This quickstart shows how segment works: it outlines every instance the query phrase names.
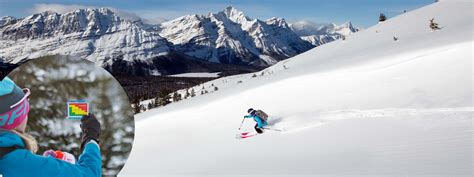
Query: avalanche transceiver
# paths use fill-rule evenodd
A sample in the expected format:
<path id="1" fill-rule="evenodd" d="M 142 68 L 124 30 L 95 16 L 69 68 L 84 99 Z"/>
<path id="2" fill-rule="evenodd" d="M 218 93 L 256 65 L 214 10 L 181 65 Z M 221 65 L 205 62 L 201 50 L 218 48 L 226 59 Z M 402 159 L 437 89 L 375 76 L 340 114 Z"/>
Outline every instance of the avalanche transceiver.
<path id="1" fill-rule="evenodd" d="M 76 119 L 74 120 L 81 119 L 84 115 L 88 115 L 89 113 L 89 104 L 87 101 L 83 100 L 72 100 L 67 102 L 67 119 Z"/>

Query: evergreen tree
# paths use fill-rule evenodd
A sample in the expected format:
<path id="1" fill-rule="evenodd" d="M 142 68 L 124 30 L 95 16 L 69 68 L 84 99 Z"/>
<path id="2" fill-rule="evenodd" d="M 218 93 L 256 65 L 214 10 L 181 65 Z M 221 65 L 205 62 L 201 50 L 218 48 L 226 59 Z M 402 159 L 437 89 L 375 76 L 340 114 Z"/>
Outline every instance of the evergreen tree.
<path id="1" fill-rule="evenodd" d="M 139 107 L 142 112 L 145 112 L 146 110 L 146 109 L 145 105 L 140 104 L 140 106 Z"/>
<path id="2" fill-rule="evenodd" d="M 165 106 L 170 103 L 171 103 L 170 98 L 171 100 L 170 92 L 169 90 L 165 89 L 161 91 L 159 95 L 158 101 L 158 105 L 161 106 Z"/>
<path id="3" fill-rule="evenodd" d="M 154 101 L 154 107 L 159 107 L 160 105 L 160 98 L 158 95 L 156 98 L 155 96 L 153 103 Z"/>
<path id="4" fill-rule="evenodd" d="M 172 96 L 174 102 L 180 101 L 181 99 L 181 95 L 179 93 L 175 92 L 174 92 Z"/>
<path id="5" fill-rule="evenodd" d="M 385 15 L 386 14 L 381 13 L 380 12 L 379 18 L 379 22 L 387 21 L 385 20 L 387 19 Z"/>
<path id="6" fill-rule="evenodd" d="M 186 99 L 190 97 L 190 94 L 188 89 L 186 89 L 185 97 L 184 98 Z"/>
<path id="7" fill-rule="evenodd" d="M 140 102 L 139 101 L 137 102 L 132 103 L 133 107 L 133 111 L 135 114 L 140 113 Z"/>
<path id="8" fill-rule="evenodd" d="M 194 97 L 196 96 L 196 94 L 194 88 L 192 88 L 191 91 L 191 95 L 189 96 Z"/>
<path id="9" fill-rule="evenodd" d="M 155 108 L 155 100 L 153 98 L 150 102 L 152 106 L 152 108 Z"/>
<path id="10" fill-rule="evenodd" d="M 148 110 L 152 109 L 154 105 L 154 104 L 151 103 L 153 102 L 149 102 L 148 105 Z"/>

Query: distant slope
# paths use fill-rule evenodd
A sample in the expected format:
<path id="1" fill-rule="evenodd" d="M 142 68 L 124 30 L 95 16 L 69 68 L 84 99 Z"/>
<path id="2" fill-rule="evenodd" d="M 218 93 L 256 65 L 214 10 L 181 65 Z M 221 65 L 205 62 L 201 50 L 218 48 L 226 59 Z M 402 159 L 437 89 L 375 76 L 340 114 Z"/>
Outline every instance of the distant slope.
<path id="1" fill-rule="evenodd" d="M 314 22 L 306 21 L 298 21 L 291 24 L 291 27 L 294 32 L 299 35 L 302 39 L 307 41 L 311 43 L 315 46 L 318 46 L 334 41 L 350 35 L 359 31 L 359 29 L 353 26 L 350 21 L 343 24 L 339 26 L 333 23 L 327 24 L 315 24 Z"/>
<path id="2" fill-rule="evenodd" d="M 155 57 L 148 59 L 148 61 L 135 60 L 133 61 L 126 61 L 119 59 L 113 60 L 112 64 L 103 67 L 116 76 L 127 75 L 143 76 L 150 75 L 171 75 L 184 73 L 197 72 L 220 72 L 220 76 L 225 76 L 245 73 L 254 72 L 263 69 L 263 67 L 251 66 L 245 66 L 225 64 L 215 63 L 206 61 L 202 61 L 198 59 L 182 54 L 178 52 L 171 51 L 165 55 Z"/>
<path id="3" fill-rule="evenodd" d="M 393 18 L 349 37 L 344 41 L 337 41 L 314 49 L 265 69 L 263 76 L 247 74 L 216 79 L 195 88 L 218 86 L 219 91 L 199 96 L 140 114 L 136 118 L 136 130 L 134 146 L 129 159 L 120 176 L 210 176 L 317 176 L 331 177 L 362 176 L 397 176 L 463 177 L 472 176 L 473 171 L 472 156 L 472 116 L 474 112 L 472 100 L 472 36 L 472 1 L 442 1 Z M 260 108 L 270 114 L 272 127 L 284 130 L 280 132 L 268 131 L 261 135 L 244 140 L 233 139 L 248 107 Z M 442 26 L 443 30 L 433 31 L 428 27 L 431 17 Z M 254 122 L 246 120 L 243 131 L 252 131 Z M 399 41 L 392 40 L 395 35 Z"/>

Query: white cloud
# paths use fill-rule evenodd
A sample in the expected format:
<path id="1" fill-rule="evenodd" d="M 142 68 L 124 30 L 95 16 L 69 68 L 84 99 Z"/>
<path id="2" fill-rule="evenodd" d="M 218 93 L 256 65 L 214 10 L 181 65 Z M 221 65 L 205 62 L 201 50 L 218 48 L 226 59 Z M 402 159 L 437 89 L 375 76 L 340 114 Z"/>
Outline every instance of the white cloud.
<path id="1" fill-rule="evenodd" d="M 71 4 L 73 5 L 55 4 L 34 4 L 33 8 L 29 9 L 29 12 L 32 13 L 38 13 L 46 11 L 53 11 L 61 14 L 69 12 L 77 9 L 96 8 L 98 7 L 90 6 L 79 5 Z"/>
<path id="2" fill-rule="evenodd" d="M 114 12 L 120 17 L 124 19 L 125 19 L 129 20 L 134 21 L 142 19 L 141 17 L 136 14 L 135 13 L 123 10 L 114 8 L 108 8 L 110 9 Z"/>

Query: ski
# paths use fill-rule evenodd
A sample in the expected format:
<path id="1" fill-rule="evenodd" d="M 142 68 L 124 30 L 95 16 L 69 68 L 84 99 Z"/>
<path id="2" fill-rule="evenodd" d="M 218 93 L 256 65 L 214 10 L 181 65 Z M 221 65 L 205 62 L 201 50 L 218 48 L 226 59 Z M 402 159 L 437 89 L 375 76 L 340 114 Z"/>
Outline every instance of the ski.
<path id="1" fill-rule="evenodd" d="M 236 139 L 244 139 L 252 137 L 258 135 L 258 133 L 244 132 L 242 133 L 240 133 L 236 135 Z"/>
<path id="2" fill-rule="evenodd" d="M 241 133 L 241 135 L 246 135 L 250 133 L 251 132 L 245 132 Z"/>
<path id="3" fill-rule="evenodd" d="M 248 135 L 241 135 L 241 137 L 239 138 L 244 139 L 249 138 L 255 136 L 259 134 L 250 134 Z"/>
<path id="4" fill-rule="evenodd" d="M 277 131 L 282 131 L 284 130 L 272 128 L 262 128 L 266 130 Z"/>

